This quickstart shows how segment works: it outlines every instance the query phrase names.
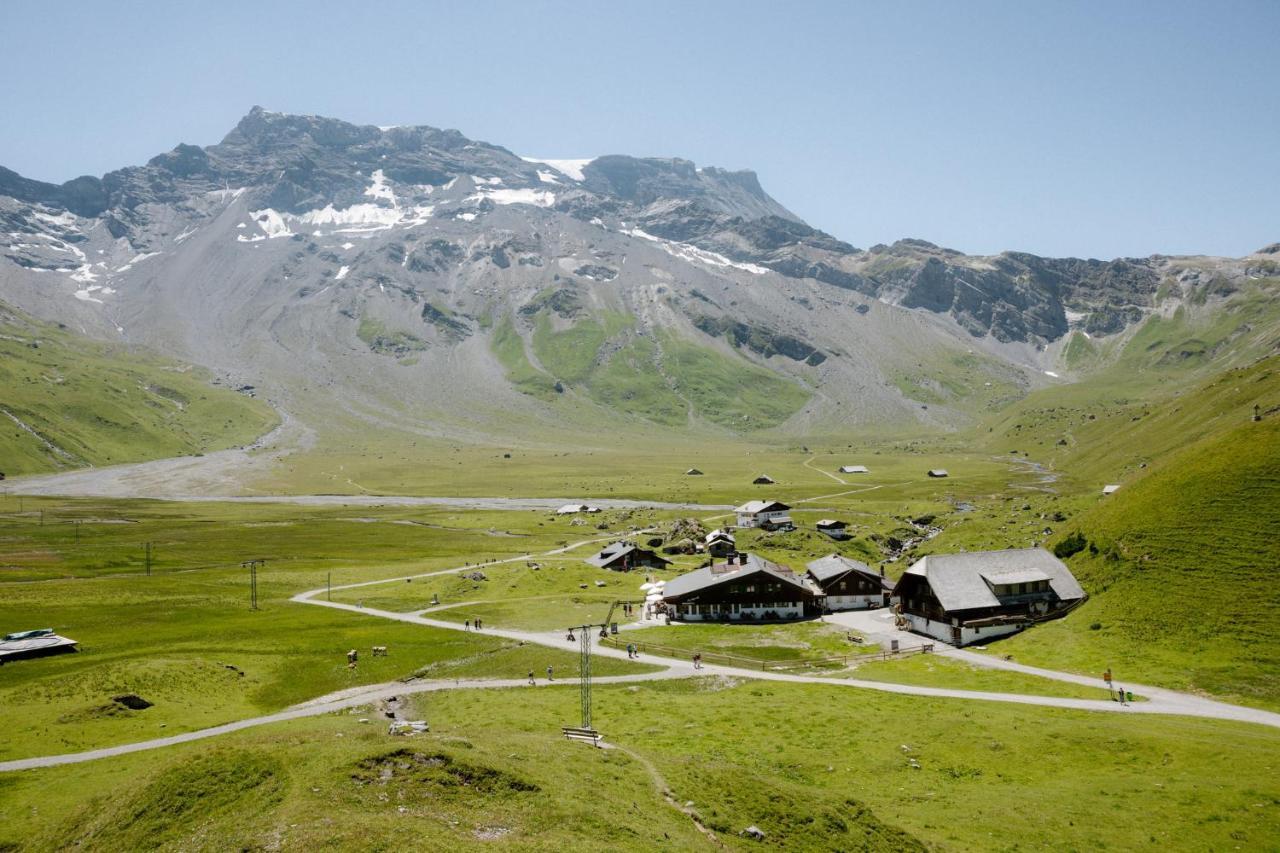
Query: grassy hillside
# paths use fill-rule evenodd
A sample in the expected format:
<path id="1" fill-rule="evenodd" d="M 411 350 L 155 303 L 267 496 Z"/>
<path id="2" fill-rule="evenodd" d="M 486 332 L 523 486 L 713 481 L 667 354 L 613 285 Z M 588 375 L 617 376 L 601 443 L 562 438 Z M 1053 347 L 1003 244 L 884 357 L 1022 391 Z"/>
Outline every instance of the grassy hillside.
<path id="1" fill-rule="evenodd" d="M 431 732 L 405 740 L 358 721 L 370 712 L 334 714 L 246 731 L 213 740 L 81 765 L 8 775 L 0 785 L 0 844 L 11 850 L 262 849 L 460 850 L 501 848 L 515 850 L 935 850 L 1268 849 L 1277 834 L 1277 738 L 1256 727 L 1198 720 L 1108 715 L 875 694 L 835 687 L 707 679 L 596 687 L 596 723 L 615 749 L 594 750 L 565 740 L 557 728 L 574 718 L 579 697 L 573 686 L 440 693 L 414 699 L 414 715 L 429 721 Z M 765 834 L 762 842 L 740 834 L 754 824 Z M 832 719 L 857 721 L 833 733 Z"/>
<path id="2" fill-rule="evenodd" d="M 745 432 L 777 426 L 799 410 L 810 398 L 811 392 L 800 384 L 741 358 L 665 333 L 650 335 L 638 330 L 632 317 L 608 311 L 597 317 L 552 318 L 550 309 L 542 309 L 534 316 L 528 344 L 510 315 L 496 325 L 490 343 L 510 382 L 523 393 L 548 401 L 571 389 L 616 414 L 638 418 L 665 426 L 683 427 L 694 421 Z"/>
<path id="3" fill-rule="evenodd" d="M 382 508 L 361 509 L 229 504 L 176 504 L 142 501 L 69 501 L 27 498 L 24 513 L 0 512 L 0 634 L 49 626 L 80 642 L 80 653 L 0 666 L 0 759 L 78 750 L 189 730 L 271 711 L 335 690 L 405 677 L 425 669 L 430 677 L 518 677 L 551 664 L 568 678 L 576 672 L 577 650 L 535 648 L 484 634 L 447 631 L 288 602 L 289 596 L 304 589 L 417 573 L 557 547 L 567 530 L 542 527 L 543 514 Z M 258 573 L 259 611 L 249 609 L 248 575 L 241 560 L 266 559 Z M 425 581 L 374 587 L 350 597 L 373 604 L 388 592 L 429 586 Z M 137 714 L 114 705 L 112 696 L 135 691 L 155 705 Z M 357 670 L 346 668 L 346 649 L 388 645 L 389 657 L 362 656 Z M 597 620 L 607 611 L 606 591 L 617 597 L 622 579 L 605 574 L 612 586 L 591 600 Z M 521 562 L 506 571 L 487 565 L 495 588 L 509 576 L 536 575 Z M 627 661 L 599 660 L 598 674 L 644 671 Z M 440 581 L 446 603 L 465 582 L 452 576 Z M 152 542 L 152 575 L 145 574 L 145 542 Z M 595 546 L 584 546 L 570 558 L 591 554 Z M 16 508 L 16 499 L 6 498 L 4 509 Z M 589 538 L 577 527 L 576 540 Z"/>
<path id="4" fill-rule="evenodd" d="M 268 405 L 232 391 L 211 386 L 205 373 L 186 365 L 179 365 L 133 348 L 96 342 L 64 329 L 38 322 L 0 304 L 0 461 L 0 469 L 8 476 L 92 465 L 102 465 L 201 452 L 246 443 L 270 429 L 276 417 Z"/>
<path id="5" fill-rule="evenodd" d="M 983 444 L 996 453 L 1020 452 L 1058 472 L 1070 484 L 1091 490 L 1105 483 L 1121 483 L 1153 463 L 1199 439 L 1221 433 L 1249 420 L 1256 405 L 1261 412 L 1280 406 L 1280 355 L 1274 355 L 1202 378 L 1181 375 L 1177 381 L 1146 388 L 1123 372 L 1103 374 L 1081 383 L 1037 391 L 992 421 Z"/>
<path id="6" fill-rule="evenodd" d="M 1018 659 L 1054 667 L 1099 672 L 1111 665 L 1119 677 L 1150 680 L 1170 686 L 1207 691 L 1229 699 L 1276 708 L 1280 704 L 1280 581 L 1275 574 L 1280 554 L 1280 418 L 1274 414 L 1257 423 L 1248 422 L 1193 444 L 1159 462 L 1148 475 L 1126 486 L 1074 520 L 1063 533 L 1084 547 L 1068 561 L 1093 598 L 1066 621 L 1050 624 L 1001 645 L 1001 652 L 1014 652 Z"/>

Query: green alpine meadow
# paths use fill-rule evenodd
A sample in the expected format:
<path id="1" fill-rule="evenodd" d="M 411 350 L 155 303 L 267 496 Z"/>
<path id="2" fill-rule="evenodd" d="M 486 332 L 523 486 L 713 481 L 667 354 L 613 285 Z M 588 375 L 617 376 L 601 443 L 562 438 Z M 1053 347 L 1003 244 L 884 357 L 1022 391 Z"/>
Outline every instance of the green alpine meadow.
<path id="1" fill-rule="evenodd" d="M 145 2 L 123 10 L 15 2 L 6 8 L 0 160 L 0 853 L 156 851 L 1272 851 L 1280 847 L 1280 214 L 1272 186 L 1280 127 L 1280 9 L 1256 2 L 1137 7 L 1102 4 L 683 4 L 299 2 L 200 8 Z"/>

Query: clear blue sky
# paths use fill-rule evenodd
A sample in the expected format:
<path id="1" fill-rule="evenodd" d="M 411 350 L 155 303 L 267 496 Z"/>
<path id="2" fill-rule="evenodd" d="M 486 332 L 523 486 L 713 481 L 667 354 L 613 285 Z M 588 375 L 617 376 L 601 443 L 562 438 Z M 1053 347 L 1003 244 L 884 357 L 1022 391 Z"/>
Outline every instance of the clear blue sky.
<path id="1" fill-rule="evenodd" d="M 5 93 L 0 134 L 0 165 L 52 182 L 142 162 L 180 142 L 217 142 L 250 107 L 329 115 L 360 123 L 446 126 L 531 156 L 580 157 L 611 153 L 686 157 L 704 165 L 755 169 L 769 192 L 812 224 L 862 247 L 911 235 L 974 253 L 1007 249 L 1102 258 L 1158 252 L 1242 255 L 1280 237 L 1280 2 L 952 2 L 922 3 L 588 2 L 254 2 L 58 3 L 5 0 L 0 21 L 0 75 Z"/>

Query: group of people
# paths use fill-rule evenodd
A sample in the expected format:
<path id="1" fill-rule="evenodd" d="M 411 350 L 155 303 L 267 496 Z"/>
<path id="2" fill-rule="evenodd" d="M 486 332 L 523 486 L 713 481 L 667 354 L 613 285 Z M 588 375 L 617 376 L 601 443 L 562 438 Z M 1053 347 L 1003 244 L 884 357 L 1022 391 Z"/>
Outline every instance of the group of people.
<path id="1" fill-rule="evenodd" d="M 1113 699 L 1117 700 L 1121 705 L 1125 705 L 1129 704 L 1130 699 L 1123 688 L 1119 685 L 1114 683 L 1111 669 L 1108 667 L 1103 676 L 1103 678 L 1112 694 Z"/>
<path id="2" fill-rule="evenodd" d="M 474 628 L 477 632 L 482 629 L 482 621 L 479 617 L 474 620 Z M 472 620 L 465 620 L 465 630 L 469 631 L 472 630 Z"/>
<path id="3" fill-rule="evenodd" d="M 528 672 L 528 682 L 531 686 L 536 684 L 534 672 L 531 668 Z M 553 681 L 553 666 L 549 665 L 546 669 L 547 677 L 548 682 Z"/>

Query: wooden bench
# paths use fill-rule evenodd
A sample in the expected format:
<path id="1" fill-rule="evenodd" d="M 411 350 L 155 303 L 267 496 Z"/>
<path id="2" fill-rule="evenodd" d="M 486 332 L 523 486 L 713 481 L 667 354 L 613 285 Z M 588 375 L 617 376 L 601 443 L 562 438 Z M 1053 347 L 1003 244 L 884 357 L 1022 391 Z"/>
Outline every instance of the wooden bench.
<path id="1" fill-rule="evenodd" d="M 561 730 L 567 739 L 588 743 L 594 746 L 598 746 L 602 736 L 599 732 L 591 728 L 587 728 L 564 726 Z"/>

